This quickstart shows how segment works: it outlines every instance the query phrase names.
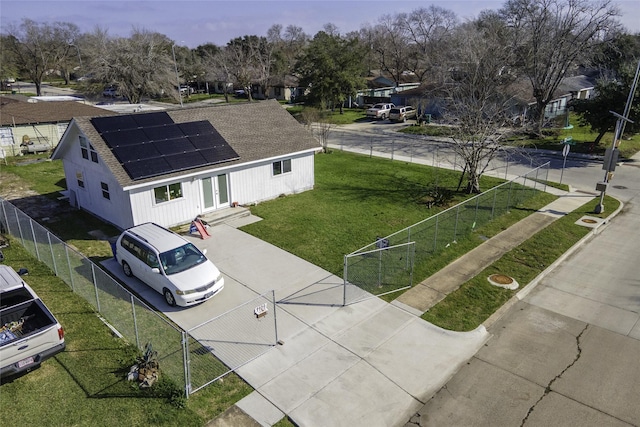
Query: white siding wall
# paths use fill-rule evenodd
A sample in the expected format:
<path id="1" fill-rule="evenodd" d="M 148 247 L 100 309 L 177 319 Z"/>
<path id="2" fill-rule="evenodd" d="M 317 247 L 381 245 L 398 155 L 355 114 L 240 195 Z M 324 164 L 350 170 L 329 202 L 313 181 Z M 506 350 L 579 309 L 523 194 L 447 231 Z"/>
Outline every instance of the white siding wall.
<path id="1" fill-rule="evenodd" d="M 272 170 L 272 160 L 260 165 L 242 166 L 235 168 L 213 170 L 197 177 L 163 183 L 163 185 L 178 182 L 182 183 L 183 197 L 156 205 L 153 190 L 158 184 L 130 191 L 130 202 L 132 214 L 132 226 L 151 221 L 167 227 L 183 224 L 190 221 L 202 212 L 201 178 L 223 173 L 228 174 L 230 189 L 229 197 L 231 202 L 237 202 L 241 204 L 248 204 L 275 198 L 282 194 L 292 194 L 312 189 L 314 185 L 314 153 L 305 153 L 292 159 L 292 172 L 273 177 Z"/>
<path id="2" fill-rule="evenodd" d="M 158 185 L 149 188 L 139 189 L 130 191 L 130 196 L 134 226 L 146 222 L 153 222 L 168 227 L 185 223 L 190 221 L 196 217 L 200 212 L 200 181 L 196 179 L 194 180 L 188 179 L 183 181 L 172 181 L 168 183 L 181 182 L 182 186 L 183 197 L 165 202 L 156 204 L 153 188 Z"/>
<path id="3" fill-rule="evenodd" d="M 88 211 L 105 220 L 121 228 L 126 228 L 132 225 L 130 205 L 128 195 L 124 193 L 112 174 L 99 159 L 99 164 L 83 158 L 80 151 L 78 130 L 74 127 L 68 135 L 72 142 L 67 147 L 67 151 L 63 160 L 67 189 L 75 194 L 76 206 Z M 109 190 L 110 199 L 103 198 L 101 182 L 107 183 Z M 84 182 L 84 188 L 78 186 L 77 174 L 81 174 Z"/>
<path id="4" fill-rule="evenodd" d="M 230 173 L 230 201 L 242 204 L 248 204 L 272 199 L 284 194 L 292 194 L 312 189 L 314 185 L 314 153 L 308 153 L 292 159 L 292 171 L 289 173 L 273 176 L 271 161 L 262 164 L 235 170 Z"/>

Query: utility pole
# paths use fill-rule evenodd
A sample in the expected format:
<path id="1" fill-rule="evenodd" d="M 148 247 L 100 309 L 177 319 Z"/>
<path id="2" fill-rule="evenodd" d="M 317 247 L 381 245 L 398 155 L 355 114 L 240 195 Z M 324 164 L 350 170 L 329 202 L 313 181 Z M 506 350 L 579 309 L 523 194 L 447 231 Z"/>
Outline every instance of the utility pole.
<path id="1" fill-rule="evenodd" d="M 600 191 L 600 199 L 598 204 L 595 209 L 596 214 L 604 213 L 604 197 L 610 181 L 611 181 L 619 156 L 619 147 L 626 123 L 628 122 L 633 123 L 633 121 L 628 118 L 635 93 L 640 73 L 640 61 L 639 61 L 631 88 L 628 97 L 623 115 L 610 111 L 617 119 L 612 146 L 606 150 L 603 168 L 605 171 L 604 179 L 596 184 L 596 191 Z"/>

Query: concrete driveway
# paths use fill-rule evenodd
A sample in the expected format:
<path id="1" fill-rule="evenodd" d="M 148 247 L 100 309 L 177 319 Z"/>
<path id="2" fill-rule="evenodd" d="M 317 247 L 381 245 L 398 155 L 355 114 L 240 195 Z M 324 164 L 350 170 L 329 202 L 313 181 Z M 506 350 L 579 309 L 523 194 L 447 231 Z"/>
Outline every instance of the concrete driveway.
<path id="1" fill-rule="evenodd" d="M 342 279 L 287 252 L 236 229 L 247 220 L 238 223 L 224 224 L 210 228 L 210 239 L 189 238 L 201 249 L 207 249 L 207 255 L 225 275 L 225 289 L 215 297 L 201 305 L 185 309 L 168 307 L 162 297 L 137 280 L 124 277 L 118 264 L 113 259 L 104 265 L 129 283 L 148 301 L 184 329 L 188 329 L 271 290 L 275 290 L 278 338 L 282 343 L 239 368 L 236 372 L 256 390 L 236 405 L 263 426 L 273 425 L 286 414 L 299 426 L 385 426 L 402 425 L 450 379 L 487 340 L 489 336 L 483 327 L 468 333 L 451 332 L 436 327 L 410 313 L 374 297 L 352 305 L 342 306 L 343 294 Z M 348 292 L 363 292 L 351 288 Z"/>

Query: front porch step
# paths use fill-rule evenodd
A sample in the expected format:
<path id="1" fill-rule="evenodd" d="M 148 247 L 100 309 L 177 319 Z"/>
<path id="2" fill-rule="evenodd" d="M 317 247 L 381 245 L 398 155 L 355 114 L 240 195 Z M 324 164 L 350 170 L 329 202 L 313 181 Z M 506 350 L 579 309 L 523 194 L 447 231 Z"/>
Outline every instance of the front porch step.
<path id="1" fill-rule="evenodd" d="M 199 216 L 200 218 L 211 227 L 235 219 L 249 216 L 251 213 L 248 208 L 238 206 L 236 207 L 230 207 L 221 209 Z M 185 234 L 189 232 L 191 222 L 179 226 L 173 230 L 181 234 Z"/>

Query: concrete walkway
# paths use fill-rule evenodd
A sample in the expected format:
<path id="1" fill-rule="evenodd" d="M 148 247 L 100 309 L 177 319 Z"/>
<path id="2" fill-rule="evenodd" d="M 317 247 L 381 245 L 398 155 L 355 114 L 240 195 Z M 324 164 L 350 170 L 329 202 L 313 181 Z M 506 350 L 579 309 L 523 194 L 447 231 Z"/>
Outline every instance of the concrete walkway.
<path id="1" fill-rule="evenodd" d="M 568 193 L 549 188 L 549 191 L 558 194 L 559 198 L 539 211 L 527 217 L 488 240 L 407 291 L 391 303 L 412 312 L 417 315 L 421 315 L 469 280 L 474 277 L 508 252 L 527 240 L 557 219 L 593 200 L 593 195 L 574 192 Z"/>
<path id="2" fill-rule="evenodd" d="M 460 333 L 443 330 L 420 319 L 420 315 L 503 255 L 559 218 L 593 199 L 589 194 L 557 191 L 560 197 L 552 203 L 490 239 L 429 278 L 414 287 L 390 304 L 375 298 L 344 307 L 331 303 L 340 301 L 339 278 L 318 270 L 309 275 L 313 267 L 291 255 L 236 229 L 233 223 L 213 228 L 214 237 L 211 241 L 228 249 L 212 256 L 223 272 L 237 271 L 247 254 L 260 255 L 260 259 L 252 257 L 254 266 L 235 278 L 246 285 L 260 278 L 271 285 L 276 278 L 271 272 L 288 271 L 277 289 L 279 337 L 285 342 L 239 369 L 237 373 L 256 390 L 224 414 L 211 422 L 208 426 L 271 426 L 287 414 L 298 426 L 384 426 L 403 425 L 425 401 L 429 400 L 489 338 L 483 325 L 471 333 Z M 318 294 L 323 294 L 324 303 L 319 303 Z M 235 253 L 234 247 L 245 247 Z"/>

